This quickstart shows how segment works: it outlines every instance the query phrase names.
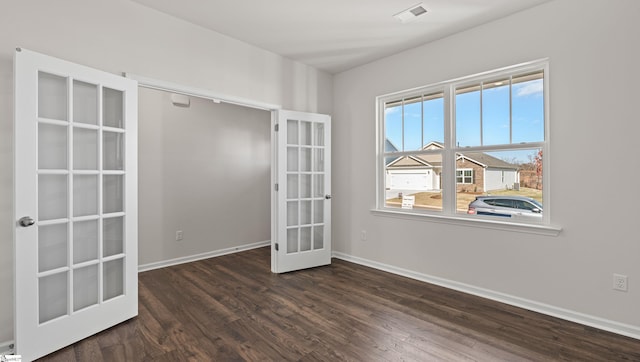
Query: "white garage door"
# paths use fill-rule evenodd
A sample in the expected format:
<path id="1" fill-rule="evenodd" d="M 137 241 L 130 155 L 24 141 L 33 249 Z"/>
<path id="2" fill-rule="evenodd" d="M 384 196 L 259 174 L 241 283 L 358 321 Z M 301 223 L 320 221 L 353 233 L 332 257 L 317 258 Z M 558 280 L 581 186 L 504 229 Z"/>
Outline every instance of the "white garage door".
<path id="1" fill-rule="evenodd" d="M 390 176 L 390 189 L 407 190 L 429 190 L 431 185 L 429 184 L 427 176 L 425 173 L 392 173 Z"/>

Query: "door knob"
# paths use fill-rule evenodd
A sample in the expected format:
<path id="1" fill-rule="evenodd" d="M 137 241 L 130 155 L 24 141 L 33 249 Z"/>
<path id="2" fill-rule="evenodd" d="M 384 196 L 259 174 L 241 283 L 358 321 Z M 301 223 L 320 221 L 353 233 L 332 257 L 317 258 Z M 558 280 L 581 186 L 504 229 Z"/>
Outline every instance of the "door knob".
<path id="1" fill-rule="evenodd" d="M 326 196 L 325 194 L 325 199 L 329 200 L 330 198 L 331 200 L 332 196 L 328 194 Z"/>
<path id="2" fill-rule="evenodd" d="M 35 222 L 35 220 L 28 216 L 23 216 L 25 217 L 20 218 L 18 222 L 20 226 L 24 227 L 28 227 L 33 225 Z"/>

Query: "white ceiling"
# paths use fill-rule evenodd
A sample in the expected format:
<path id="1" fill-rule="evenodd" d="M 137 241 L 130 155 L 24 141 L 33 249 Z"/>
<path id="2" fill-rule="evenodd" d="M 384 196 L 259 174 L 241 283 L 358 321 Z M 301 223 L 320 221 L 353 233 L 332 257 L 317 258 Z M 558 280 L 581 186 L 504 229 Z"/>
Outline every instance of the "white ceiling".
<path id="1" fill-rule="evenodd" d="M 404 24 L 392 16 L 421 2 L 418 0 L 245 0 L 241 1 L 219 0 L 131 0 L 146 6 L 286 57 L 332 73 L 337 73 L 428 42 L 435 40 L 546 2 L 551 0 L 423 0 L 424 6 L 429 12 L 412 22 Z"/>

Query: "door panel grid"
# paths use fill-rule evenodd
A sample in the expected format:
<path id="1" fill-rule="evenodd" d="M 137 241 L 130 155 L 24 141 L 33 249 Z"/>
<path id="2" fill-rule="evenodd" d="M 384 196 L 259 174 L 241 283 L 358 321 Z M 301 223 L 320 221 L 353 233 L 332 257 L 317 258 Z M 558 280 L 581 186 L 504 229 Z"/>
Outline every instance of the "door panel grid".
<path id="1" fill-rule="evenodd" d="M 324 248 L 324 243 L 322 239 L 323 234 L 320 230 L 324 227 L 323 213 L 322 213 L 325 195 L 323 186 L 324 170 L 323 166 L 324 162 L 324 124 L 315 122 L 295 119 L 287 119 L 287 175 L 286 179 L 287 201 L 287 235 L 286 254 L 295 253 Z"/>
<path id="2" fill-rule="evenodd" d="M 136 154 L 137 124 L 137 85 L 135 81 L 23 49 L 17 49 L 14 58 L 15 74 L 15 227 L 15 338 L 16 352 L 26 360 L 32 360 L 135 316 L 137 312 L 137 158 Z"/>
<path id="3" fill-rule="evenodd" d="M 38 159 L 39 221 L 50 221 L 50 225 L 38 226 L 41 237 L 47 240 L 48 230 L 58 229 L 55 234 L 58 248 L 66 252 L 66 256 L 53 263 L 45 251 L 39 252 L 38 271 L 50 273 L 38 275 L 39 293 L 39 322 L 44 323 L 59 317 L 73 313 L 122 294 L 124 287 L 124 273 L 115 269 L 124 267 L 121 261 L 114 260 L 105 265 L 103 257 L 103 218 L 110 213 L 123 211 L 123 176 L 117 173 L 101 176 L 105 172 L 124 169 L 122 154 L 124 129 L 106 130 L 101 126 L 106 123 L 111 127 L 123 127 L 122 92 L 40 71 L 38 75 Z M 50 302 L 53 295 L 58 299 L 55 303 Z M 101 105 L 107 107 L 100 112 Z"/>

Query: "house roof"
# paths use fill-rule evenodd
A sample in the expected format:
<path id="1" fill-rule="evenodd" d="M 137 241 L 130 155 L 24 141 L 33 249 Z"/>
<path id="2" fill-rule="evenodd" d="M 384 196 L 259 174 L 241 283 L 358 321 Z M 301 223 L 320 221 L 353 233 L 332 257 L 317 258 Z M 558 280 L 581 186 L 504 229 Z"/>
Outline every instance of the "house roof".
<path id="1" fill-rule="evenodd" d="M 418 156 L 402 156 L 395 159 L 392 162 L 388 163 L 388 168 L 430 168 L 441 167 L 442 163 L 441 160 L 441 156 L 437 155 L 422 155 Z"/>
<path id="2" fill-rule="evenodd" d="M 424 154 L 422 155 L 401 156 L 396 158 L 388 157 L 386 159 L 387 168 L 409 168 L 442 167 L 442 156 L 439 154 Z M 457 159 L 463 158 L 486 168 L 495 168 L 517 170 L 518 166 L 507 162 L 482 152 L 457 152 Z M 442 144 L 432 140 L 421 149 L 426 150 L 434 150 L 443 148 Z M 391 152 L 398 151 L 397 147 L 389 140 L 385 139 L 385 152 Z"/>
<path id="3" fill-rule="evenodd" d="M 518 166 L 511 164 L 507 162 L 494 157 L 482 152 L 467 152 L 463 153 L 458 153 L 458 159 L 463 158 L 467 159 L 480 165 L 487 168 L 494 168 L 511 169 L 515 170 L 518 169 Z"/>

